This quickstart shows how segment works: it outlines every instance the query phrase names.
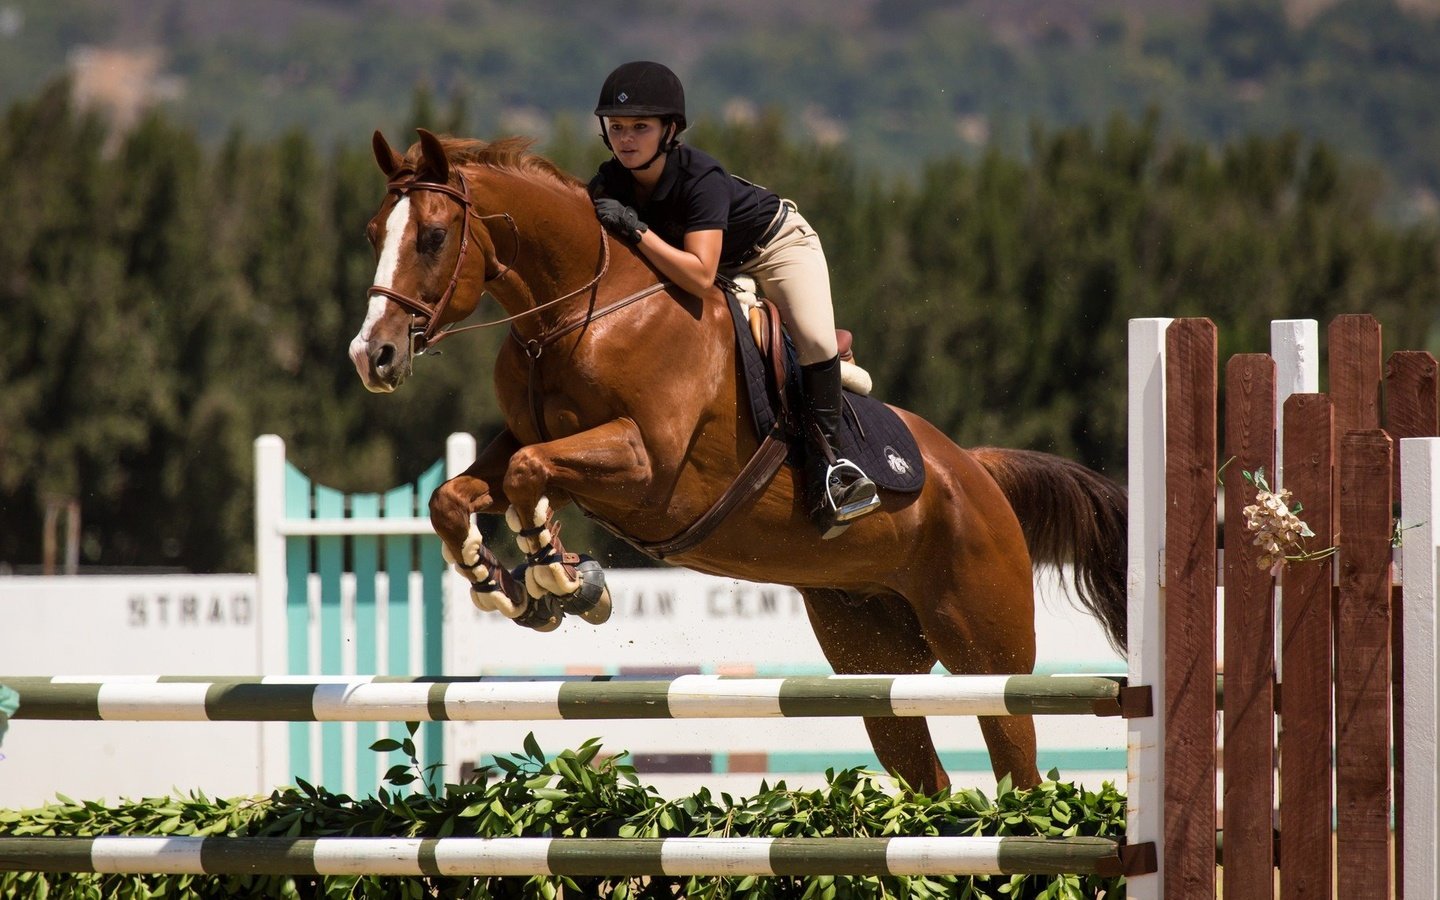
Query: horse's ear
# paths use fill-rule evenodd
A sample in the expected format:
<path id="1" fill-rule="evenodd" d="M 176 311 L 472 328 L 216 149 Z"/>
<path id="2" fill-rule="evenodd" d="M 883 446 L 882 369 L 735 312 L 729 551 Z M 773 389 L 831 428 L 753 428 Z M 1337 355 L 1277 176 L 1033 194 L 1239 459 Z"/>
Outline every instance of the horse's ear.
<path id="1" fill-rule="evenodd" d="M 391 148 L 381 131 L 377 129 L 374 133 L 372 140 L 372 146 L 377 163 L 382 172 L 389 178 L 393 178 L 395 174 L 403 164 L 403 158 Z"/>
<path id="2" fill-rule="evenodd" d="M 434 182 L 444 184 L 449 182 L 449 163 L 440 139 L 426 129 L 417 128 L 425 167 L 433 177 Z"/>

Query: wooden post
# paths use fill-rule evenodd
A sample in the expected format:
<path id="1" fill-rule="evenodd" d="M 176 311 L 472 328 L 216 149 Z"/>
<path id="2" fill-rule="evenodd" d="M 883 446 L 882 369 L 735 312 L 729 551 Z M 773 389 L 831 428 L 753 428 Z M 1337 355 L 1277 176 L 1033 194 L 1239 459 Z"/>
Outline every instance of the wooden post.
<path id="1" fill-rule="evenodd" d="M 1390 783 L 1390 722 L 1391 440 L 1383 431 L 1370 430 L 1345 433 L 1340 445 L 1339 615 L 1336 654 L 1337 787 L 1339 896 L 1352 900 L 1390 897 L 1392 884 L 1389 847 Z"/>
<path id="2" fill-rule="evenodd" d="M 1275 363 L 1267 354 L 1234 355 L 1226 364 L 1225 471 L 1224 673 L 1225 680 L 1223 772 L 1224 894 L 1230 900 L 1273 897 L 1274 715 L 1274 580 L 1269 569 L 1258 566 L 1261 554 L 1247 529 L 1243 508 L 1255 502 L 1257 490 L 1245 479 L 1245 472 L 1273 474 L 1275 467 Z"/>
<path id="3" fill-rule="evenodd" d="M 1402 439 L 1440 435 L 1440 419 L 1437 415 L 1437 401 L 1440 397 L 1437 387 L 1437 367 L 1435 358 L 1425 351 L 1398 351 L 1385 364 L 1386 429 L 1393 441 L 1393 497 L 1402 498 Z M 1408 880 L 1405 874 L 1406 818 L 1403 811 L 1407 808 L 1406 773 L 1410 767 L 1406 765 L 1407 736 L 1406 716 L 1407 712 L 1405 663 L 1407 654 L 1400 652 L 1406 643 L 1405 635 L 1406 617 L 1399 613 L 1404 608 L 1403 587 L 1396 586 L 1392 590 L 1392 707 L 1394 742 L 1394 805 L 1399 812 L 1395 818 L 1395 846 L 1402 851 L 1396 854 L 1396 884 L 1403 898 Z M 1417 679 L 1415 690 L 1430 682 Z M 1412 897 L 1425 895 L 1412 890 Z"/>
<path id="4" fill-rule="evenodd" d="M 1165 640 L 1164 539 L 1167 503 L 1166 478 L 1166 424 L 1165 365 L 1166 332 L 1171 319 L 1131 319 L 1128 332 L 1128 532 L 1127 580 L 1128 584 L 1128 672 L 1130 684 L 1148 686 L 1153 692 L 1153 715 L 1127 720 L 1127 841 L 1153 844 L 1156 850 L 1157 871 L 1127 878 L 1127 895 L 1134 900 L 1162 900 L 1166 896 L 1164 828 L 1166 706 L 1164 702 Z"/>
<path id="5" fill-rule="evenodd" d="M 1207 319 L 1177 319 L 1167 332 L 1166 478 L 1168 491 L 1165 549 L 1166 586 L 1165 769 L 1165 877 L 1168 899 L 1211 898 L 1215 897 L 1215 695 L 1209 688 L 1216 676 L 1216 480 L 1217 338 L 1214 323 Z"/>
<path id="6" fill-rule="evenodd" d="M 1401 553 L 1404 586 L 1403 601 L 1395 616 L 1404 620 L 1402 652 L 1405 674 L 1411 681 L 1403 695 L 1404 725 L 1396 724 L 1397 745 L 1406 751 L 1397 758 L 1397 886 L 1410 898 L 1431 896 L 1440 877 L 1440 798 L 1437 794 L 1437 660 L 1436 619 L 1437 553 L 1440 537 L 1440 438 L 1409 438 L 1399 441 L 1405 469 L 1402 485 Z M 1398 790 L 1403 783 L 1403 802 Z"/>
<path id="7" fill-rule="evenodd" d="M 1332 595 L 1334 557 L 1323 560 L 1290 563 L 1282 573 L 1281 666 L 1284 673 L 1280 739 L 1280 879 L 1282 900 L 1330 898 L 1334 871 L 1331 839 L 1332 801 Z M 1318 551 L 1333 546 L 1331 498 L 1334 457 L 1333 405 L 1327 394 L 1295 394 L 1285 403 L 1284 434 L 1286 485 L 1303 508 L 1299 515 L 1316 534 L 1307 543 L 1307 549 Z"/>

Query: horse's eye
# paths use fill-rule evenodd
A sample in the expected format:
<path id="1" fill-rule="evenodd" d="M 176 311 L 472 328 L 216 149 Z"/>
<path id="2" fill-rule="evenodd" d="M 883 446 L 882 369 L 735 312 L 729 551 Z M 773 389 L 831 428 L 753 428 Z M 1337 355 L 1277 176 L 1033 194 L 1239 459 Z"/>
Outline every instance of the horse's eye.
<path id="1" fill-rule="evenodd" d="M 373 221 L 368 224 L 365 230 L 365 235 L 367 240 L 372 246 L 376 244 L 378 233 L 378 226 Z"/>
<path id="2" fill-rule="evenodd" d="M 443 227 L 430 227 L 421 230 L 420 234 L 417 240 L 417 247 L 420 252 L 430 255 L 436 255 L 443 246 L 445 241 L 447 232 Z"/>

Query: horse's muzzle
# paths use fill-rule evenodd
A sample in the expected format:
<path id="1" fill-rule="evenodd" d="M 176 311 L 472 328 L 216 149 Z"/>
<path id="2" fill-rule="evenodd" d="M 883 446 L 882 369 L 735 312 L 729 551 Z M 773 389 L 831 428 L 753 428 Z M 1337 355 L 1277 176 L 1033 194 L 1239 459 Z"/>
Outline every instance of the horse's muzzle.
<path id="1" fill-rule="evenodd" d="M 407 347 L 397 347 L 394 343 L 361 341 L 358 337 L 350 344 L 349 354 L 366 389 L 378 393 L 392 392 L 402 384 L 411 371 L 411 355 Z"/>

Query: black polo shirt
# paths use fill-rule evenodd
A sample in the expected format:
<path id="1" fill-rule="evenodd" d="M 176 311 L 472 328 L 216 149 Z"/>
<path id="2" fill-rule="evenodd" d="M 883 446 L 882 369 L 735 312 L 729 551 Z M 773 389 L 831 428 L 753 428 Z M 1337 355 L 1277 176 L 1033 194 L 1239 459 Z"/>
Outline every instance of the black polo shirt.
<path id="1" fill-rule="evenodd" d="M 727 173 L 717 161 L 704 152 L 682 144 L 668 152 L 662 174 L 648 201 L 644 205 L 636 203 L 635 177 L 614 158 L 603 163 L 589 185 L 591 197 L 609 197 L 635 208 L 641 220 L 672 246 L 683 248 L 685 234 L 694 231 L 721 229 L 723 234 L 720 264 L 722 268 L 736 264 L 743 254 L 751 249 L 768 228 L 779 209 L 780 199 L 774 192 Z"/>

